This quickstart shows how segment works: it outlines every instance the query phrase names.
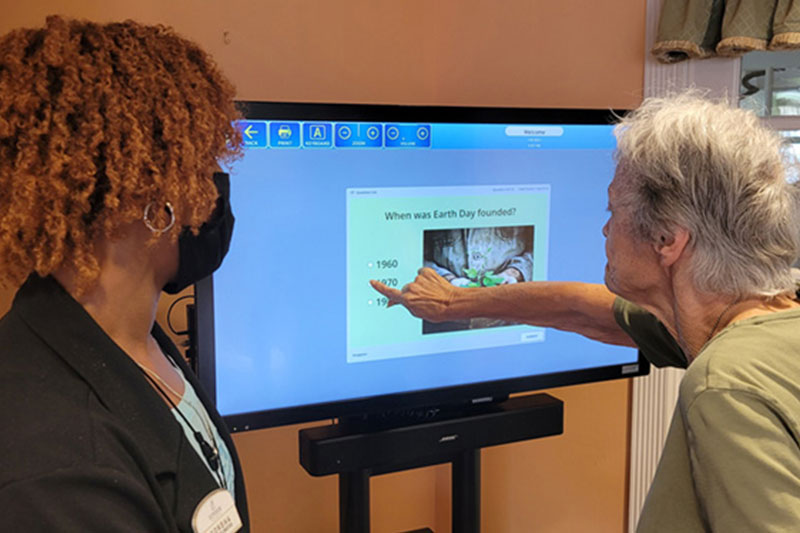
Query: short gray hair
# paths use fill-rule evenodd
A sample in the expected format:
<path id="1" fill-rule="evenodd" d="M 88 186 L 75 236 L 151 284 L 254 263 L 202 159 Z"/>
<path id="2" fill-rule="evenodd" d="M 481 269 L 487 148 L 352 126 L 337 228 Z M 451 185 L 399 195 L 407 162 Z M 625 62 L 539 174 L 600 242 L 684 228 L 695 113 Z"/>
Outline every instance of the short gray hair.
<path id="1" fill-rule="evenodd" d="M 662 98 L 647 98 L 638 109 L 622 118 L 614 131 L 618 141 L 616 158 L 627 183 L 623 187 L 623 204 L 631 207 L 635 235 L 651 241 L 661 233 L 671 234 L 676 227 L 689 230 L 693 251 L 692 275 L 697 288 L 708 292 L 746 296 L 772 296 L 793 291 L 795 287 L 789 268 L 800 253 L 800 189 L 787 183 L 787 159 L 782 138 L 763 124 L 754 113 L 704 98 L 696 90 Z"/>

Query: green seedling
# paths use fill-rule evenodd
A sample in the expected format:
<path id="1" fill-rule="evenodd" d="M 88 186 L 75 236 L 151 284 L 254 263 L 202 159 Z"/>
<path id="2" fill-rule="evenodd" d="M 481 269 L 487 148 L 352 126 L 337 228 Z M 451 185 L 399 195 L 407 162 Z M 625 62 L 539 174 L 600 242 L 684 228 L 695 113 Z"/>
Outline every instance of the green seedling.
<path id="1" fill-rule="evenodd" d="M 494 275 L 494 273 L 491 269 L 484 274 L 482 281 L 482 285 L 486 287 L 490 287 L 500 285 L 504 282 L 504 278 L 501 276 Z"/>

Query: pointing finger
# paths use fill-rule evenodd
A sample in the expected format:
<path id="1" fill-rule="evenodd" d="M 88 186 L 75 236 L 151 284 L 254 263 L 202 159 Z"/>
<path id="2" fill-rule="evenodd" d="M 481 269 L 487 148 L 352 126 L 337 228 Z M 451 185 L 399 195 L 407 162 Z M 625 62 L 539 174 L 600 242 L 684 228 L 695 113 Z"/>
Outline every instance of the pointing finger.
<path id="1" fill-rule="evenodd" d="M 376 280 L 370 280 L 371 286 L 377 291 L 388 298 L 389 298 L 390 302 L 387 306 L 388 307 L 397 303 L 402 303 L 402 295 L 401 291 L 390 287 Z"/>

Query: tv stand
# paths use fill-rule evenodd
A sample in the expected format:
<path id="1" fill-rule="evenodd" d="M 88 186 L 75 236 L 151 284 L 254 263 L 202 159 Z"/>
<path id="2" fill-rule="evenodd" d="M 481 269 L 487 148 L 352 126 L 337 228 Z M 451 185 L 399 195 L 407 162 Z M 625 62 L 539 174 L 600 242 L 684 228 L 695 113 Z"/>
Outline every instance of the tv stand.
<path id="1" fill-rule="evenodd" d="M 305 429 L 299 432 L 300 462 L 312 476 L 339 474 L 340 533 L 370 533 L 369 497 L 371 476 L 448 462 L 452 463 L 452 533 L 480 533 L 480 449 L 485 447 L 561 434 L 563 430 L 563 402 L 547 394 L 542 393 L 511 398 L 501 402 L 470 405 L 455 412 L 445 410 L 441 416 L 398 424 L 394 424 L 383 418 L 372 423 L 364 420 L 344 420 L 333 424 Z"/>

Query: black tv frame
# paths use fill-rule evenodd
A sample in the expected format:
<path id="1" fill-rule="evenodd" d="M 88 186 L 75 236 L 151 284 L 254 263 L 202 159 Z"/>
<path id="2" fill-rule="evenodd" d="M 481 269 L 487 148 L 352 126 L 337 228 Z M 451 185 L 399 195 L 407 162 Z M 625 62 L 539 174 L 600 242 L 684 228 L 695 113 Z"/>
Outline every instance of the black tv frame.
<path id="1" fill-rule="evenodd" d="M 632 363 L 482 382 L 470 384 L 374 396 L 223 416 L 231 432 L 237 432 L 333 418 L 356 417 L 389 412 L 435 410 L 442 406 L 455 406 L 507 398 L 510 394 L 645 375 L 649 373 L 649 364 L 639 352 L 637 363 Z M 545 124 L 612 124 L 627 111 L 610 109 L 469 107 L 267 102 L 243 101 L 237 103 L 245 120 L 307 120 L 372 122 L 481 123 L 538 125 Z M 195 284 L 195 310 L 193 322 L 190 326 L 190 345 L 197 356 L 197 371 L 199 379 L 212 401 L 216 402 L 216 379 L 213 307 L 213 275 Z"/>

